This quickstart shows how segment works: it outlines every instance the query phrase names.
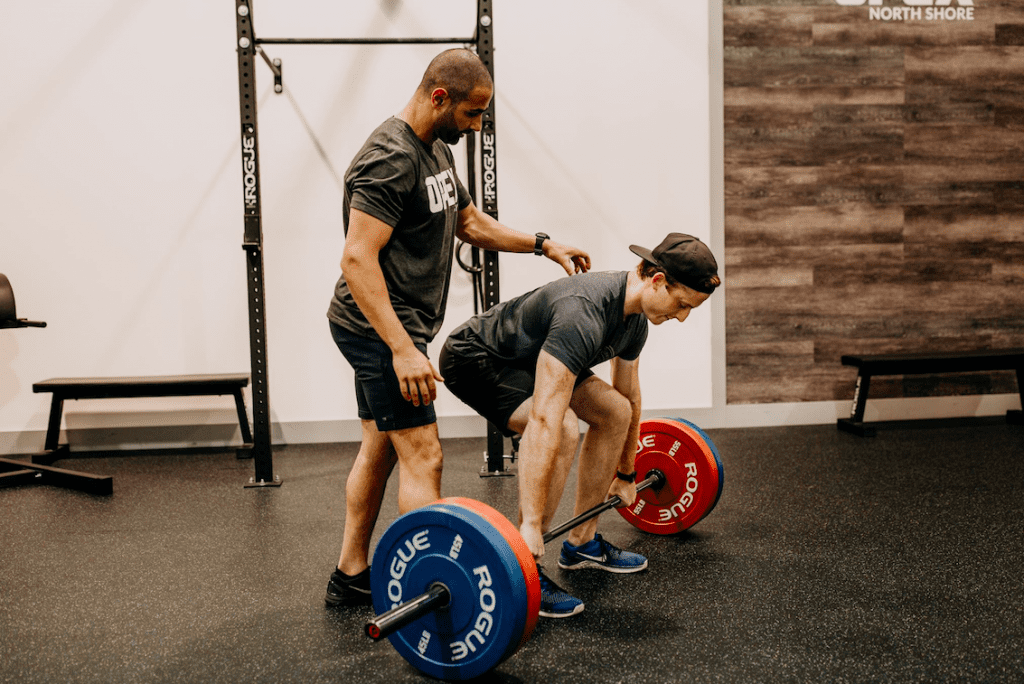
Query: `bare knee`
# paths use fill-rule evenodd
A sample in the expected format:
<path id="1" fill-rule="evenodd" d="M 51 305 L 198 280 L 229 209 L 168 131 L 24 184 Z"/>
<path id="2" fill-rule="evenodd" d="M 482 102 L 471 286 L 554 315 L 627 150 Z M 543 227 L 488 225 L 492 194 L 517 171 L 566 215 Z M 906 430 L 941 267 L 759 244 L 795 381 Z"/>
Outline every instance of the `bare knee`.
<path id="1" fill-rule="evenodd" d="M 400 472 L 399 506 L 400 512 L 405 512 L 432 502 L 440 497 L 440 487 L 443 456 L 435 424 L 416 428 L 392 432 L 392 441 L 397 452 Z"/>
<path id="2" fill-rule="evenodd" d="M 435 424 L 419 428 L 393 432 L 393 439 L 399 462 L 403 468 L 411 468 L 427 472 L 440 471 L 443 463 L 443 455 Z"/>
<path id="3" fill-rule="evenodd" d="M 403 467 L 413 469 L 424 474 L 428 474 L 432 476 L 441 473 L 443 466 L 443 453 L 439 443 L 426 444 L 409 454 L 406 454 L 404 459 L 400 459 Z"/>
<path id="4" fill-rule="evenodd" d="M 397 461 L 397 456 L 390 440 L 385 433 L 377 432 L 371 421 L 364 422 L 363 439 L 358 453 L 346 481 L 346 494 L 351 497 L 357 496 L 368 490 L 378 489 L 382 490 Z M 370 427 L 364 424 L 368 422 Z"/>
<path id="5" fill-rule="evenodd" d="M 598 406 L 591 406 L 591 415 L 586 419 L 592 429 L 607 430 L 627 430 L 632 418 L 632 406 L 628 398 L 617 392 L 611 391 L 603 394 Z"/>
<path id="6" fill-rule="evenodd" d="M 577 415 L 571 409 L 567 409 L 564 415 L 561 427 L 561 452 L 566 455 L 570 460 L 574 457 L 578 444 L 580 436 L 579 420 Z"/>

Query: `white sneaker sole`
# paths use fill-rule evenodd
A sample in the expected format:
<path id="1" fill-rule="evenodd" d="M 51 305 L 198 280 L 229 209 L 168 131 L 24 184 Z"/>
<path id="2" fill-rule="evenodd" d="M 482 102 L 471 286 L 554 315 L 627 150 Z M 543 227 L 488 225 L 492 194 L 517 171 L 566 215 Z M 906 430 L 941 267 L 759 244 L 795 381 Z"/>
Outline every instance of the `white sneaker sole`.
<path id="1" fill-rule="evenodd" d="M 572 612 L 566 613 L 558 613 L 548 612 L 542 609 L 538 612 L 541 617 L 554 618 L 566 618 L 584 611 L 585 604 L 580 603 Z"/>
<path id="2" fill-rule="evenodd" d="M 564 570 L 570 571 L 588 568 L 593 568 L 616 574 L 627 574 L 639 572 L 648 568 L 648 563 L 646 559 L 642 565 L 633 567 L 617 567 L 604 564 L 594 561 L 585 560 L 575 564 L 569 565 L 565 565 L 560 559 L 557 566 Z"/>

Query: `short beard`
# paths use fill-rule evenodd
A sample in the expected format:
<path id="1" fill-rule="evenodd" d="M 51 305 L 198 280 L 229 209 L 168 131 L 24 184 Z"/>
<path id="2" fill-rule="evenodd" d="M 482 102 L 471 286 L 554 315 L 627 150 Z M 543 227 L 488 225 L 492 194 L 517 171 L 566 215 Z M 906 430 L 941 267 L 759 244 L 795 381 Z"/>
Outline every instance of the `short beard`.
<path id="1" fill-rule="evenodd" d="M 453 109 L 445 113 L 439 121 L 435 130 L 437 138 L 450 145 L 455 145 L 461 140 L 462 132 L 458 128 L 455 122 Z"/>

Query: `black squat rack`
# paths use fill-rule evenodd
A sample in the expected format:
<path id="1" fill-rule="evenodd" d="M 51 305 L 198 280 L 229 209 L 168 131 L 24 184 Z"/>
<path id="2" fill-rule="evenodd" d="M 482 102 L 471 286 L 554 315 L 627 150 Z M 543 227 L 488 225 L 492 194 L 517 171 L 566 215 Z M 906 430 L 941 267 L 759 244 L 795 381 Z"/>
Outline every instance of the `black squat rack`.
<path id="1" fill-rule="evenodd" d="M 236 43 L 239 81 L 241 149 L 244 218 L 243 247 L 246 254 L 251 375 L 252 383 L 254 476 L 246 487 L 279 487 L 282 481 L 273 471 L 270 419 L 262 231 L 255 65 L 257 54 L 273 72 L 275 93 L 283 92 L 282 62 L 268 56 L 261 46 L 275 44 L 335 45 L 418 44 L 460 44 L 474 50 L 494 78 L 492 0 L 478 0 L 474 35 L 469 38 L 260 38 L 255 35 L 251 0 L 236 0 Z M 457 250 L 459 264 L 474 276 L 474 310 L 486 310 L 499 302 L 499 269 L 497 252 L 472 247 L 470 264 L 463 262 L 461 243 Z M 482 210 L 497 220 L 497 183 L 495 105 L 493 98 L 482 120 L 480 155 Z M 510 475 L 503 461 L 515 459 L 515 442 L 511 456 L 504 455 L 504 436 L 489 422 L 487 441 L 486 464 L 481 472 L 481 476 Z M 467 136 L 468 177 L 466 186 L 476 203 L 476 137 Z"/>

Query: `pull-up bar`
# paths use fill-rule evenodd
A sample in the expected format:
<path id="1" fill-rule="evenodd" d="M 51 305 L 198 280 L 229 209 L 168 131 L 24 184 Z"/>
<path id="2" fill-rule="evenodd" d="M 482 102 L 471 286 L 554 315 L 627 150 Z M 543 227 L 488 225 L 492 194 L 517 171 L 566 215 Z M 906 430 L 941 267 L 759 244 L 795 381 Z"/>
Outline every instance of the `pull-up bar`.
<path id="1" fill-rule="evenodd" d="M 476 38 L 260 38 L 255 40 L 255 44 L 302 44 L 319 45 L 342 44 L 373 45 L 382 44 L 472 44 L 476 42 Z"/>
<path id="2" fill-rule="evenodd" d="M 247 487 L 272 487 L 281 485 L 281 478 L 274 475 L 272 461 L 265 310 L 264 269 L 262 251 L 262 227 L 255 75 L 256 54 L 260 55 L 275 75 L 275 92 L 282 93 L 281 60 L 269 58 L 260 46 L 274 44 L 311 45 L 442 44 L 475 44 L 477 54 L 493 78 L 492 0 L 477 0 L 477 19 L 473 38 L 257 38 L 253 29 L 251 0 L 236 0 L 236 44 L 239 80 L 244 220 L 243 247 L 246 253 L 253 419 L 253 456 L 256 470 Z M 483 174 L 481 209 L 497 220 L 497 192 L 494 105 L 493 99 L 483 117 L 481 133 L 481 163 Z M 481 268 L 482 296 L 485 310 L 498 302 L 498 253 L 485 249 Z M 489 423 L 487 463 L 481 474 L 504 475 L 503 435 Z M 475 146 L 467 143 L 467 152 L 472 158 Z M 475 195 L 475 181 L 468 186 L 471 197 Z M 470 176 L 476 160 L 469 158 Z"/>
<path id="3" fill-rule="evenodd" d="M 309 44 L 313 45 L 332 44 L 350 44 L 367 45 L 390 44 L 477 44 L 479 36 L 478 30 L 472 38 L 440 38 L 436 37 L 418 38 L 267 38 L 254 39 L 256 44 Z M 488 7 L 486 12 L 478 5 L 478 24 L 486 29 L 491 26 L 491 18 Z"/>

